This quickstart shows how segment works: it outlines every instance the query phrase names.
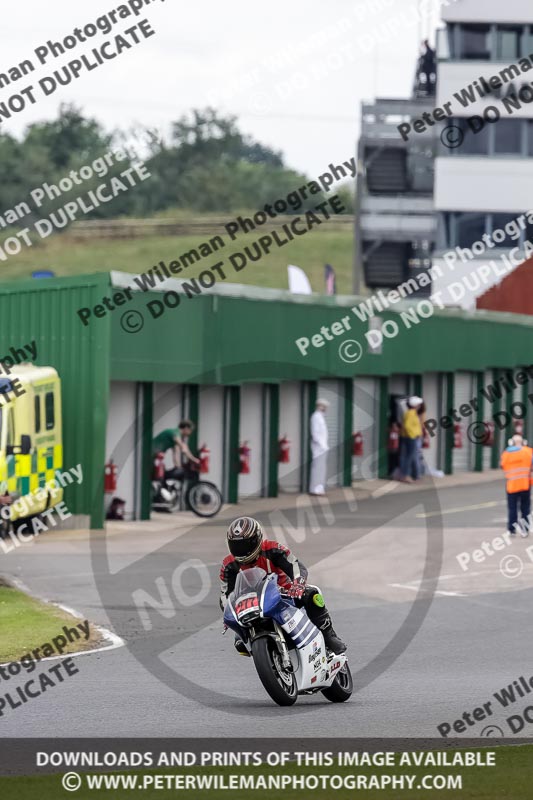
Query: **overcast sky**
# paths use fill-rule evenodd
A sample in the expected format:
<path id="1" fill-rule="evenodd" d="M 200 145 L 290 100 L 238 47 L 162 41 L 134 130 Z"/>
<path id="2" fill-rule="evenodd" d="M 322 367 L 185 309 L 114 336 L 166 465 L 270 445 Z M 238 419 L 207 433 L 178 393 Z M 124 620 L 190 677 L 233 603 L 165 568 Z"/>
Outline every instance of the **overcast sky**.
<path id="1" fill-rule="evenodd" d="M 91 72 L 82 72 L 80 78 L 46 99 L 39 90 L 37 103 L 2 123 L 2 130 L 19 135 L 29 122 L 54 117 L 60 102 L 75 102 L 110 129 L 142 123 L 168 132 L 169 123 L 193 107 L 200 108 L 210 104 L 239 116 L 241 128 L 262 142 L 283 151 L 287 164 L 314 176 L 331 162 L 352 157 L 358 132 L 361 101 L 377 95 L 395 97 L 410 95 L 420 40 L 428 33 L 433 42 L 439 3 L 435 0 L 433 18 L 416 22 L 417 0 L 308 0 L 293 3 L 277 1 L 261 8 L 240 0 L 224 3 L 213 0 L 177 4 L 175 0 L 156 1 L 137 18 L 121 19 L 110 35 L 95 37 L 64 56 L 48 62 L 26 78 L 0 90 L 0 102 L 43 77 L 146 16 L 157 34 Z M 33 51 L 49 39 L 61 40 L 73 30 L 120 6 L 120 2 L 97 0 L 82 4 L 66 0 L 23 0 L 10 6 L 2 21 L 1 73 L 29 58 L 39 65 Z"/>

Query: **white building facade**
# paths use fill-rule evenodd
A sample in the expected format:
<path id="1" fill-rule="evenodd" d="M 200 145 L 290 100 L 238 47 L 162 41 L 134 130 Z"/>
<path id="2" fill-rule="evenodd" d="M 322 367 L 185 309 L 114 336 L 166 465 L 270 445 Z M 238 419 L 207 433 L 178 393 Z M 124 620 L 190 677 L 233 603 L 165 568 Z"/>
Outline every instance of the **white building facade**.
<path id="1" fill-rule="evenodd" d="M 499 282 L 532 253 L 527 242 L 533 242 L 533 214 L 526 214 L 533 206 L 533 16 L 531 4 L 525 0 L 459 0 L 443 8 L 444 29 L 438 32 L 438 80 L 436 106 L 443 108 L 448 104 L 448 115 L 439 132 L 451 146 L 442 146 L 435 163 L 434 207 L 437 218 L 437 233 L 433 264 L 441 267 L 442 276 L 434 281 L 433 291 L 441 292 L 444 304 L 473 308 L 477 297 Z M 442 128 L 454 126 L 448 141 Z"/>

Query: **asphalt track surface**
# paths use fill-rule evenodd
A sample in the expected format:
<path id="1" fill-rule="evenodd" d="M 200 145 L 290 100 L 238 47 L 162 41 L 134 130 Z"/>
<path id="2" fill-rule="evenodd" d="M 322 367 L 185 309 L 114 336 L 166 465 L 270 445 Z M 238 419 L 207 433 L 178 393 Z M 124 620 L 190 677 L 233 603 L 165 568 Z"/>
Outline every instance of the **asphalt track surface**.
<path id="1" fill-rule="evenodd" d="M 295 510 L 295 499 L 285 495 L 276 502 L 255 500 L 238 506 L 239 513 L 254 513 L 265 522 L 283 519 L 288 543 L 310 568 L 312 582 L 320 584 L 334 617 L 335 627 L 346 641 L 357 688 L 349 703 L 330 705 L 320 694 L 302 698 L 288 710 L 274 706 L 260 685 L 251 660 L 235 655 L 230 634 L 223 636 L 217 604 L 216 566 L 225 553 L 224 530 L 236 508 L 227 509 L 213 522 L 165 519 L 152 529 L 128 523 L 106 534 L 49 533 L 33 544 L 1 556 L 0 574 L 22 580 L 34 593 L 75 608 L 93 623 L 107 625 L 126 640 L 126 647 L 78 657 L 79 673 L 18 709 L 8 710 L 0 720 L 0 736 L 37 737 L 151 737 L 274 736 L 438 737 L 437 725 L 456 719 L 491 700 L 494 714 L 468 727 L 463 736 L 491 736 L 494 724 L 511 740 L 533 735 L 533 724 L 527 723 L 518 737 L 511 732 L 505 718 L 533 704 L 533 691 L 505 710 L 494 699 L 492 694 L 521 676 L 533 676 L 533 637 L 531 633 L 533 566 L 533 538 L 516 540 L 462 571 L 456 554 L 474 550 L 505 531 L 505 500 L 500 481 L 427 491 L 384 491 L 356 505 L 339 490 L 331 494 L 328 505 Z M 201 602 L 188 605 L 154 588 L 171 587 L 176 568 L 187 559 L 202 559 L 211 577 L 212 590 L 201 593 L 196 569 L 180 572 L 178 588 L 186 598 L 198 594 Z M 159 606 L 142 622 L 136 592 L 143 588 L 159 598 Z M 24 683 L 17 678 L 0 685 L 2 692 Z M 441 564 L 439 523 L 442 519 L 444 548 Z"/>

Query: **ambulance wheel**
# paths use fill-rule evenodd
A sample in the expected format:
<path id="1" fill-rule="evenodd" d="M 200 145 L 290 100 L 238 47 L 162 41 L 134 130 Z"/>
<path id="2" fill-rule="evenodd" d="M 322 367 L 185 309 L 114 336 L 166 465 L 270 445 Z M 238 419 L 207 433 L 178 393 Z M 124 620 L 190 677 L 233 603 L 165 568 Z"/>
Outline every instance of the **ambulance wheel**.
<path id="1" fill-rule="evenodd" d="M 8 537 L 10 532 L 12 531 L 14 527 L 12 521 L 9 519 L 7 520 L 1 517 L 0 518 L 0 539 L 4 539 Z"/>

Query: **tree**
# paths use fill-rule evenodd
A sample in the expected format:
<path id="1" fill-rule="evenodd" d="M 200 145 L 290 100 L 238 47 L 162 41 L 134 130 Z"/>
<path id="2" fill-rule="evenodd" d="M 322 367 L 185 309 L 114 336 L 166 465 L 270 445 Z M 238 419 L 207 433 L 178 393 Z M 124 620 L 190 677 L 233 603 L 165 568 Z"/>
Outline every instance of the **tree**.
<path id="1" fill-rule="evenodd" d="M 62 104 L 59 110 L 58 118 L 52 121 L 35 123 L 29 126 L 25 134 L 24 146 L 30 149 L 35 147 L 46 149 L 52 168 L 65 170 L 74 158 L 85 161 L 103 154 L 110 149 L 113 140 L 113 136 L 104 132 L 100 123 L 93 119 L 88 119 L 84 117 L 81 111 L 74 106 Z"/>

